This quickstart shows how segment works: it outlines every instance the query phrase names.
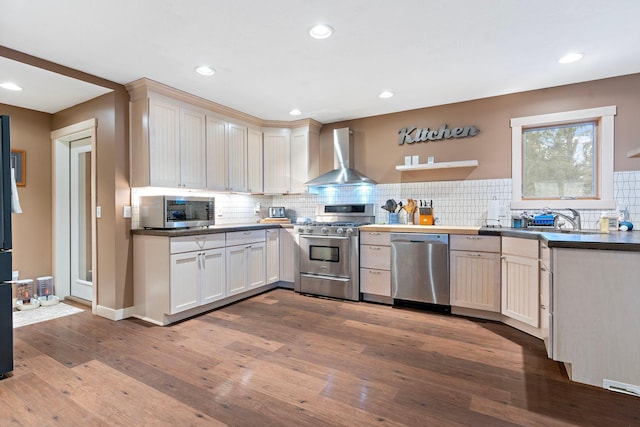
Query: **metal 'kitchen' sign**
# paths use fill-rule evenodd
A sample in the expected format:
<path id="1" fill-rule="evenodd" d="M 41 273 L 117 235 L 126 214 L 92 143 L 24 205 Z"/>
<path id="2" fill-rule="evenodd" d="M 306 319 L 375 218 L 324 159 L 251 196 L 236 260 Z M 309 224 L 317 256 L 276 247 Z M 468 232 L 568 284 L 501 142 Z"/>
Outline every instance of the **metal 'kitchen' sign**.
<path id="1" fill-rule="evenodd" d="M 427 128 L 407 127 L 399 130 L 399 135 L 398 144 L 402 145 L 405 143 L 409 144 L 426 142 L 454 138 L 463 138 L 476 136 L 481 131 L 475 126 L 457 127 L 449 129 L 445 123 L 438 130 Z"/>

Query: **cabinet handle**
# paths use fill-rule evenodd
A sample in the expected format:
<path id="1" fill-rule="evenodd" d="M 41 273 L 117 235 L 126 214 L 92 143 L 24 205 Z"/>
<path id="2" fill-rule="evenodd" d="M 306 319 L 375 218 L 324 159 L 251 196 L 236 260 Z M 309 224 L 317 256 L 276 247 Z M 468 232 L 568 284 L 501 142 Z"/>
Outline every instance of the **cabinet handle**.
<path id="1" fill-rule="evenodd" d="M 547 306 L 545 305 L 540 305 L 540 309 L 544 309 L 543 310 L 547 309 Z"/>
<path id="2" fill-rule="evenodd" d="M 507 257 L 503 255 L 503 256 L 500 257 L 500 259 L 505 260 L 507 259 Z"/>
<path id="3" fill-rule="evenodd" d="M 471 257 L 481 257 L 482 255 L 478 253 L 469 253 L 468 255 Z"/>
<path id="4" fill-rule="evenodd" d="M 380 247 L 374 246 L 370 246 L 369 249 L 372 250 L 379 251 L 380 249 Z"/>
<path id="5" fill-rule="evenodd" d="M 480 240 L 480 237 L 471 236 L 467 236 L 466 239 L 473 240 Z"/>
<path id="6" fill-rule="evenodd" d="M 540 270 L 544 272 L 548 271 L 545 267 L 541 267 Z"/>
<path id="7" fill-rule="evenodd" d="M 252 233 L 250 231 L 246 231 L 242 234 L 246 235 L 250 235 Z"/>
<path id="8" fill-rule="evenodd" d="M 369 232 L 369 235 L 376 236 L 380 235 L 380 233 L 378 232 Z"/>
<path id="9" fill-rule="evenodd" d="M 378 271 L 370 270 L 369 271 L 370 274 L 378 275 L 382 274 Z"/>

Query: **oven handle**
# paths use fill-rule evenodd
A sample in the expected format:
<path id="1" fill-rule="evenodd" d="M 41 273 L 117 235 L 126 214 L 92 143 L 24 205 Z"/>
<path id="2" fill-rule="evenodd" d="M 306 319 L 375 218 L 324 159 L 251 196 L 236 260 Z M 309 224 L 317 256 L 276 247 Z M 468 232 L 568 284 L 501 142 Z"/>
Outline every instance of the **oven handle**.
<path id="1" fill-rule="evenodd" d="M 306 277 L 310 278 L 323 279 L 334 281 L 347 282 L 351 281 L 351 279 L 342 277 L 330 276 L 311 274 L 305 273 L 301 273 L 301 277 Z"/>
<path id="2" fill-rule="evenodd" d="M 337 240 L 347 240 L 351 239 L 351 237 L 331 236 L 309 235 L 300 235 L 301 238 L 312 239 L 316 239 Z"/>

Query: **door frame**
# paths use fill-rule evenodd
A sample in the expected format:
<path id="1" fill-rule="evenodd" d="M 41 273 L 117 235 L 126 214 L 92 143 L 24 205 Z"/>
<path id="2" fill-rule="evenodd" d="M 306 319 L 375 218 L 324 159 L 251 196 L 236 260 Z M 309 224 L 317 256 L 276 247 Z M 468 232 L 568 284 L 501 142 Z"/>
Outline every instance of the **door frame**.
<path id="1" fill-rule="evenodd" d="M 52 240 L 52 256 L 53 274 L 56 279 L 56 292 L 61 298 L 70 296 L 70 225 L 68 220 L 70 216 L 70 188 L 69 184 L 70 178 L 70 142 L 79 139 L 90 138 L 91 148 L 90 160 L 91 164 L 91 204 L 92 264 L 93 268 L 92 287 L 92 313 L 95 314 L 97 309 L 98 268 L 97 259 L 96 198 L 96 137 L 97 119 L 93 118 L 51 132 L 52 150 L 52 205 L 53 209 L 52 222 L 53 235 Z"/>

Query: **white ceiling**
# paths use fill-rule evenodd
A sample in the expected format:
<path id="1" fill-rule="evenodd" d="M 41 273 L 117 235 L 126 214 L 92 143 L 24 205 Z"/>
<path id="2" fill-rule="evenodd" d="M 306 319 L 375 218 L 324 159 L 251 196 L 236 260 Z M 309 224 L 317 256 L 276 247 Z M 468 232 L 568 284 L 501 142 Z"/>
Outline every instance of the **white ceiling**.
<path id="1" fill-rule="evenodd" d="M 293 120 L 287 112 L 296 107 L 304 113 L 297 118 L 311 118 L 326 123 L 640 72 L 640 1 L 636 0 L 290 0 L 114 0 L 104 1 L 68 0 L 0 0 L 0 43 L 9 48 L 123 84 L 146 77 L 266 120 Z M 0 81 L 13 80 L 26 89 L 19 94 L 0 94 L 0 102 L 52 113 L 100 94 L 100 88 L 34 70 L 20 71 L 11 60 L 0 61 Z M 308 35 L 309 28 L 320 21 L 335 27 L 335 36 L 325 40 L 312 40 Z M 557 58 L 571 51 L 584 52 L 584 60 L 568 65 L 557 64 Z M 218 70 L 212 78 L 194 74 L 193 67 L 206 63 Z M 383 90 L 393 90 L 395 97 L 381 100 L 376 95 Z M 23 106 L 18 96 L 28 99 Z"/>

